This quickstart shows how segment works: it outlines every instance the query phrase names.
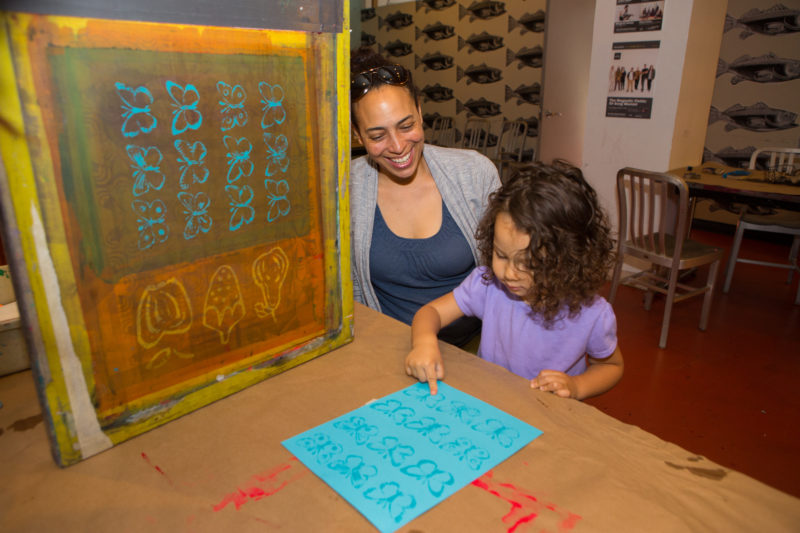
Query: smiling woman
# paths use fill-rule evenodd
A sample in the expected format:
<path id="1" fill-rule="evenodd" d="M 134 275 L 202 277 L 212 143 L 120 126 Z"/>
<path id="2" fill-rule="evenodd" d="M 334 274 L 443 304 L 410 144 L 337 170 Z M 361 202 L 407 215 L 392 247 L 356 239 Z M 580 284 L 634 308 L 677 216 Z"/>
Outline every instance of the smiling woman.
<path id="1" fill-rule="evenodd" d="M 497 170 L 489 159 L 474 151 L 445 148 L 425 144 L 419 93 L 408 70 L 401 66 L 392 64 L 369 48 L 361 48 L 351 55 L 351 122 L 354 136 L 364 145 L 367 155 L 354 160 L 351 165 L 351 214 L 353 283 L 355 300 L 409 324 L 418 308 L 458 286 L 477 264 L 478 254 L 474 234 L 487 203 L 488 195 L 500 185 Z M 459 346 L 467 342 L 480 330 L 480 321 L 467 319 L 443 329 L 439 338 Z"/>

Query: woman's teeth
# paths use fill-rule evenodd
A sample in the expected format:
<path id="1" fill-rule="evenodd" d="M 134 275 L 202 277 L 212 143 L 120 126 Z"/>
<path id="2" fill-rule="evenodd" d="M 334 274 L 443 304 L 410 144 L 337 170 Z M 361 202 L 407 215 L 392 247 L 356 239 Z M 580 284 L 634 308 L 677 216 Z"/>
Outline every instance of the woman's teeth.
<path id="1" fill-rule="evenodd" d="M 401 165 L 407 163 L 410 159 L 412 155 L 412 152 L 409 152 L 405 157 L 399 158 L 390 158 L 391 161 L 396 164 Z"/>

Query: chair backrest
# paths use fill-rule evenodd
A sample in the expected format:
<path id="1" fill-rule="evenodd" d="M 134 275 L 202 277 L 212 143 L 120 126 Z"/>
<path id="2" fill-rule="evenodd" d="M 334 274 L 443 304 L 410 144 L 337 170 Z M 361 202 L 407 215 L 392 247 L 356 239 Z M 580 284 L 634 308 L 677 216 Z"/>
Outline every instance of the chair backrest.
<path id="1" fill-rule="evenodd" d="M 749 164 L 749 169 L 755 169 L 759 154 L 769 154 L 769 160 L 766 168 L 769 170 L 774 170 L 788 173 L 793 172 L 796 168 L 800 168 L 800 164 L 794 164 L 795 154 L 800 155 L 800 148 L 768 147 L 764 148 L 758 148 L 752 153 Z"/>
<path id="2" fill-rule="evenodd" d="M 627 167 L 620 170 L 617 175 L 617 190 L 619 206 L 619 240 L 620 244 L 640 251 L 670 259 L 677 265 L 681 254 L 688 221 L 688 206 L 689 200 L 688 187 L 683 179 L 671 175 Z"/>
<path id="3" fill-rule="evenodd" d="M 470 117 L 465 121 L 464 134 L 462 140 L 462 147 L 476 150 L 486 155 L 491 127 L 491 123 L 488 119 L 475 117 Z"/>
<path id="4" fill-rule="evenodd" d="M 455 132 L 453 118 L 448 116 L 439 116 L 434 119 L 432 129 L 431 143 L 440 146 L 454 146 L 455 142 Z"/>
<path id="5" fill-rule="evenodd" d="M 526 121 L 522 120 L 515 120 L 513 121 L 504 121 L 502 127 L 497 149 L 497 154 L 496 159 L 500 161 L 514 160 L 518 161 L 522 161 L 523 153 L 527 135 L 528 125 Z"/>

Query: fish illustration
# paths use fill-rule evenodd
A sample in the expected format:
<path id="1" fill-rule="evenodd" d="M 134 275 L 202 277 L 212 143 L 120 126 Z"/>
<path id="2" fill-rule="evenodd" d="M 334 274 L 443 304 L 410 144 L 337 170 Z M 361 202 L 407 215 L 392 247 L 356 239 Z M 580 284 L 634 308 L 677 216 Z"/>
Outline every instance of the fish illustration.
<path id="1" fill-rule="evenodd" d="M 704 148 L 703 155 L 703 162 L 715 162 L 737 168 L 748 168 L 752 153 L 757 149 L 753 146 L 748 146 L 744 148 L 738 149 L 728 146 L 716 152 L 711 152 L 708 148 Z M 766 169 L 769 158 L 769 153 L 762 153 L 757 157 L 756 166 L 757 169 Z"/>
<path id="2" fill-rule="evenodd" d="M 392 29 L 400 29 L 413 24 L 413 16 L 410 14 L 398 11 L 384 18 L 378 17 L 378 28 L 381 29 L 385 26 L 388 26 Z"/>
<path id="3" fill-rule="evenodd" d="M 426 13 L 433 11 L 440 11 L 449 8 L 455 4 L 455 0 L 416 0 L 416 11 L 418 11 L 424 7 Z"/>
<path id="4" fill-rule="evenodd" d="M 486 52 L 498 49 L 503 46 L 503 37 L 492 35 L 484 31 L 480 34 L 476 35 L 474 34 L 465 40 L 460 37 L 458 39 L 458 49 L 459 51 L 467 45 L 471 47 L 468 51 L 468 53 L 472 53 L 473 51 Z"/>
<path id="5" fill-rule="evenodd" d="M 538 137 L 539 120 L 538 116 L 532 116 L 527 118 L 522 118 L 526 123 L 528 127 L 527 130 L 527 137 Z"/>
<path id="6" fill-rule="evenodd" d="M 489 0 L 483 1 L 476 1 L 466 8 L 459 3 L 459 20 L 463 19 L 464 17 L 469 16 L 470 23 L 476 19 L 488 20 L 500 16 L 506 12 L 505 6 L 505 2 Z"/>
<path id="7" fill-rule="evenodd" d="M 468 76 L 467 84 L 474 83 L 486 84 L 493 83 L 502 80 L 502 70 L 488 66 L 485 62 L 480 65 L 471 65 L 465 70 L 457 67 L 457 81 L 460 81 L 464 76 Z"/>
<path id="8" fill-rule="evenodd" d="M 515 89 L 512 90 L 510 86 L 506 85 L 505 90 L 505 100 L 506 102 L 510 100 L 516 95 L 518 99 L 516 104 L 521 104 L 523 101 L 531 104 L 538 105 L 541 103 L 541 86 L 538 82 L 530 85 L 521 85 Z"/>
<path id="9" fill-rule="evenodd" d="M 727 63 L 721 58 L 718 63 L 717 77 L 732 71 L 735 75 L 731 80 L 731 84 L 736 84 L 742 81 L 748 80 L 761 83 L 768 83 L 793 80 L 800 77 L 800 60 L 781 58 L 770 52 L 770 53 L 757 57 L 746 55 L 740 57 L 731 63 Z"/>
<path id="10" fill-rule="evenodd" d="M 484 96 L 477 100 L 471 99 L 463 104 L 457 100 L 456 105 L 456 111 L 458 115 L 460 113 L 465 109 L 474 114 L 480 117 L 498 116 L 501 112 L 500 105 L 494 102 L 489 101 Z"/>
<path id="11" fill-rule="evenodd" d="M 425 97 L 432 101 L 439 102 L 451 100 L 453 97 L 453 91 L 451 88 L 445 87 L 437 83 L 438 84 L 425 86 L 421 91 Z"/>
<path id="12" fill-rule="evenodd" d="M 509 33 L 518 26 L 522 26 L 521 30 L 521 34 L 532 32 L 540 33 L 544 31 L 545 27 L 545 12 L 541 9 L 533 13 L 527 13 L 518 20 L 509 15 L 508 22 L 508 31 Z"/>
<path id="13" fill-rule="evenodd" d="M 373 19 L 376 15 L 376 11 L 375 8 L 365 8 L 367 9 L 362 9 L 360 13 L 360 19 L 362 22 Z"/>
<path id="14" fill-rule="evenodd" d="M 418 40 L 423 34 L 426 36 L 425 43 L 429 40 L 434 40 L 438 41 L 450 38 L 455 35 L 454 26 L 446 25 L 441 22 L 437 22 L 437 23 L 429 25 L 422 29 L 415 27 L 415 40 Z"/>
<path id="15" fill-rule="evenodd" d="M 364 46 L 371 46 L 377 43 L 375 36 L 366 32 L 362 32 L 361 37 L 361 45 Z"/>
<path id="16" fill-rule="evenodd" d="M 753 105 L 745 107 L 740 104 L 736 104 L 721 112 L 712 105 L 709 116 L 709 124 L 722 120 L 727 122 L 724 130 L 729 131 L 737 128 L 765 132 L 788 129 L 799 125 L 795 122 L 797 113 L 781 109 L 772 108 L 761 101 Z"/>
<path id="17" fill-rule="evenodd" d="M 427 54 L 421 58 L 415 55 L 415 68 L 419 67 L 420 64 L 424 64 L 427 71 L 428 69 L 437 71 L 441 70 L 445 70 L 453 67 L 453 57 L 438 52 L 434 54 Z"/>
<path id="18" fill-rule="evenodd" d="M 767 35 L 775 35 L 800 31 L 800 10 L 788 8 L 782 4 L 777 4 L 767 9 L 761 10 L 756 8 L 752 9 L 737 19 L 728 14 L 725 21 L 724 32 L 729 31 L 735 27 L 741 27 L 746 28 L 739 35 L 739 39 L 745 39 L 756 33 Z"/>
<path id="19" fill-rule="evenodd" d="M 532 48 L 524 48 L 515 53 L 508 47 L 506 51 L 506 67 L 516 60 L 519 61 L 517 68 L 520 69 L 526 66 L 537 68 L 541 68 L 543 63 L 543 50 L 542 46 L 538 45 Z"/>
<path id="20" fill-rule="evenodd" d="M 408 43 L 398 40 L 390 42 L 384 47 L 379 46 L 379 54 L 385 52 L 392 56 L 396 57 L 400 57 L 408 55 L 412 53 L 412 45 Z"/>
<path id="21" fill-rule="evenodd" d="M 433 113 L 422 114 L 423 123 L 427 128 L 432 128 L 435 120 L 442 117 L 437 111 Z"/>

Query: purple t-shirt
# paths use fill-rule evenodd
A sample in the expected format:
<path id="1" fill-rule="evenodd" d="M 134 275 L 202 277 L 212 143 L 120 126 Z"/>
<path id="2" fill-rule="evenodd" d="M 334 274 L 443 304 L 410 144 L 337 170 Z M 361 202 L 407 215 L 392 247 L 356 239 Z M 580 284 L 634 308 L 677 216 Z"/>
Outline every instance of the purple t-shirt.
<path id="1" fill-rule="evenodd" d="M 616 320 L 612 307 L 604 298 L 597 296 L 591 305 L 583 307 L 577 316 L 560 319 L 553 324 L 552 329 L 546 329 L 539 321 L 532 319 L 530 305 L 505 290 L 500 281 L 485 282 L 481 276 L 487 267 L 478 267 L 453 292 L 459 307 L 464 314 L 481 318 L 483 322 L 480 345 L 478 354 L 485 360 L 499 365 L 524 378 L 533 379 L 544 369 L 561 371 L 574 376 L 583 373 L 587 367 L 585 354 L 600 359 L 611 356 L 617 347 Z"/>

